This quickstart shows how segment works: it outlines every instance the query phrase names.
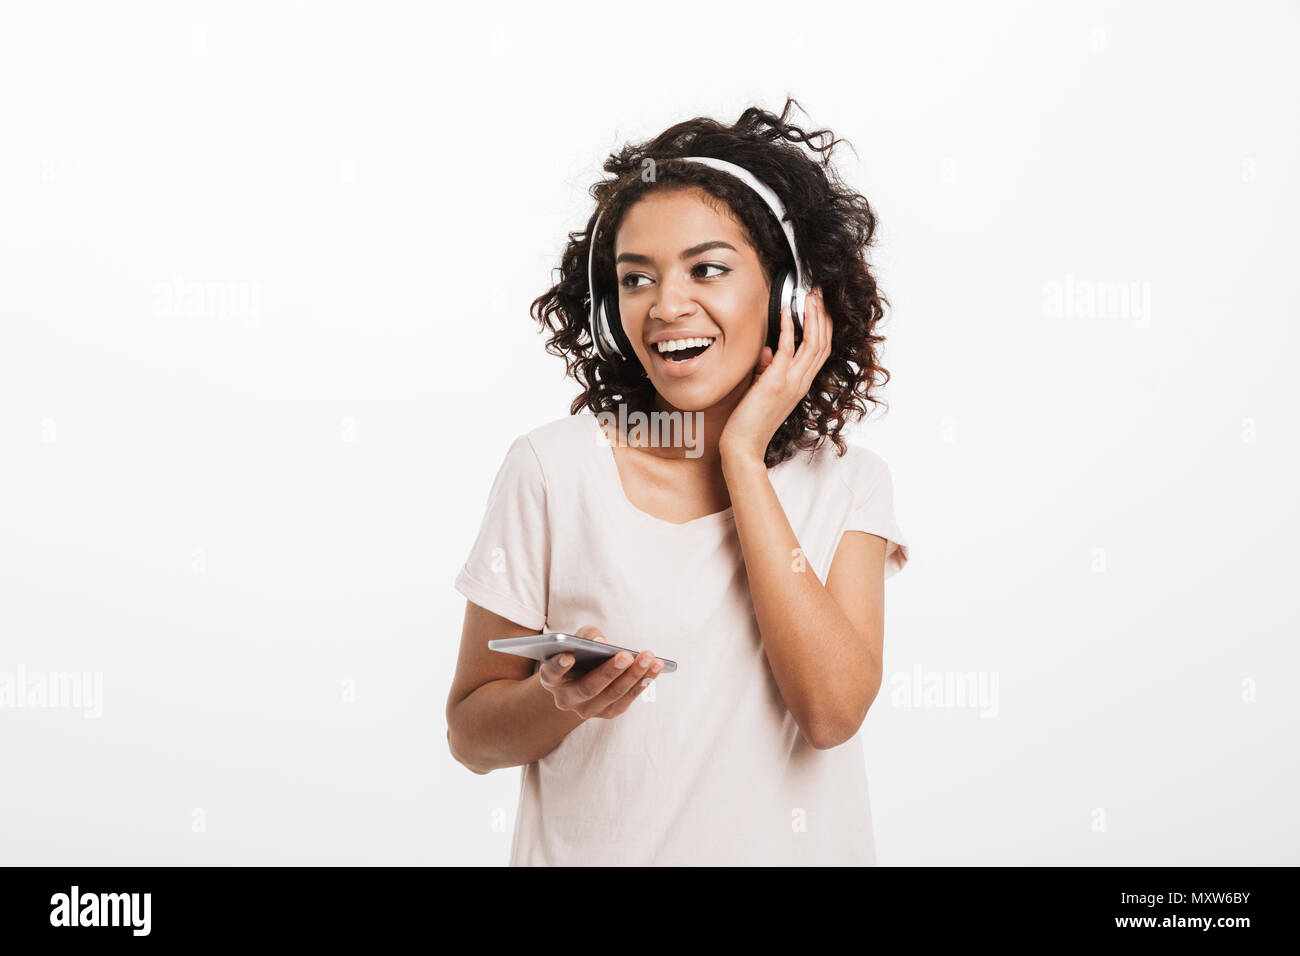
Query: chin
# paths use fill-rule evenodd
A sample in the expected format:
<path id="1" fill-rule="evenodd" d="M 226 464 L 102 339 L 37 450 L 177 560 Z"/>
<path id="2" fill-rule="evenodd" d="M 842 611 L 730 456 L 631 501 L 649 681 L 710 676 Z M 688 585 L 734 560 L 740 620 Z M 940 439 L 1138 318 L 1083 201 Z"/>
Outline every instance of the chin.
<path id="1" fill-rule="evenodd" d="M 753 363 L 740 368 L 732 368 L 726 359 L 735 357 L 728 355 L 716 341 L 707 351 L 684 363 L 673 363 L 655 352 L 640 356 L 643 367 L 649 369 L 651 381 L 659 395 L 672 407 L 687 412 L 703 411 L 721 403 L 747 379 L 753 367 Z"/>
<path id="2" fill-rule="evenodd" d="M 741 382 L 744 377 L 738 377 L 734 380 L 720 380 L 718 376 L 712 376 L 707 379 L 670 379 L 666 381 L 660 380 L 653 383 L 660 396 L 674 408 L 683 411 L 704 411 L 721 403 Z"/>

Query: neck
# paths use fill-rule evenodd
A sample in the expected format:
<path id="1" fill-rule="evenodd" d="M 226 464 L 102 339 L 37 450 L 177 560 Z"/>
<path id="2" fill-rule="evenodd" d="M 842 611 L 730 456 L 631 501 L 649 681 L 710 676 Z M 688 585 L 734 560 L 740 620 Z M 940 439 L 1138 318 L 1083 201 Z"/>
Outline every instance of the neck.
<path id="1" fill-rule="evenodd" d="M 684 421 L 690 419 L 691 435 L 691 447 L 654 447 L 645 449 L 663 458 L 684 459 L 706 467 L 719 467 L 721 462 L 719 439 L 730 416 L 752 383 L 747 377 L 739 383 L 736 388 L 713 406 L 699 411 L 684 411 L 671 405 L 657 391 L 655 397 L 655 410 L 662 412 L 678 412 Z"/>

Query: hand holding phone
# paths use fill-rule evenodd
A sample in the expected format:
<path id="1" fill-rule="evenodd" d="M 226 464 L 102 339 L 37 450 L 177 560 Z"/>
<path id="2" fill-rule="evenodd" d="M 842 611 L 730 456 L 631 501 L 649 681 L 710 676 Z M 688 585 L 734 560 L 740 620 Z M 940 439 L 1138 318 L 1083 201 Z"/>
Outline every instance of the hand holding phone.
<path id="1" fill-rule="evenodd" d="M 552 693 L 557 708 L 575 713 L 585 720 L 592 717 L 610 719 L 624 713 L 636 698 L 662 670 L 675 669 L 675 662 L 659 660 L 648 650 L 639 653 L 611 645 L 596 626 L 586 625 L 577 630 L 570 636 L 606 645 L 605 649 L 590 649 L 560 641 L 540 642 L 526 638 L 489 641 L 490 649 L 519 653 L 543 661 L 538 673 L 541 685 Z M 579 653 L 588 659 L 590 669 L 574 671 Z M 513 640 L 528 643 L 514 645 L 513 652 L 507 642 Z M 605 650 L 611 652 L 602 663 L 599 658 Z M 544 639 L 551 635 L 536 635 Z"/>

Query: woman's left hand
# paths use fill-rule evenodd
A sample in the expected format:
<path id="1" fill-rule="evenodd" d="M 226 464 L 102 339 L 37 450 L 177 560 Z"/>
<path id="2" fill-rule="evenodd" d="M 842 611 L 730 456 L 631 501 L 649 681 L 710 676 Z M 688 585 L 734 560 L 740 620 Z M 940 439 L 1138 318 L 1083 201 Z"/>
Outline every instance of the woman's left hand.
<path id="1" fill-rule="evenodd" d="M 750 387 L 730 416 L 719 439 L 721 452 L 725 458 L 748 457 L 763 461 L 768 444 L 776 431 L 807 394 L 831 350 L 832 323 L 823 306 L 821 289 L 810 290 L 805 300 L 803 338 L 796 352 L 793 343 L 793 326 L 788 307 L 782 310 L 780 338 L 775 356 L 769 346 L 764 345 Z"/>

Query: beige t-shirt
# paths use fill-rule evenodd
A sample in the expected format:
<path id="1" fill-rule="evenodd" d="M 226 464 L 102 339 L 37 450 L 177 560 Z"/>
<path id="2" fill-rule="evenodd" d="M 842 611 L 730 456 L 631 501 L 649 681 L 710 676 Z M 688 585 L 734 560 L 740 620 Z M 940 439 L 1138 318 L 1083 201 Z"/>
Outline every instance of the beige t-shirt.
<path id="1" fill-rule="evenodd" d="M 584 721 L 547 756 L 524 767 L 510 865 L 873 865 L 875 854 L 863 745 L 860 737 L 821 752 L 804 739 L 779 692 L 764 654 L 731 508 L 678 525 L 639 510 L 626 496 L 610 444 L 594 415 L 584 412 L 537 428 L 513 441 L 492 486 L 479 535 L 454 586 L 469 600 L 528 629 L 571 633 L 583 625 L 597 625 L 611 643 L 677 661 L 677 672 L 662 672 L 622 716 Z M 823 583 L 843 531 L 862 530 L 888 539 L 885 578 L 900 571 L 909 553 L 895 520 L 890 469 L 875 452 L 851 444 L 841 459 L 828 441 L 810 458 L 805 450 L 768 471 L 809 567 Z"/>

